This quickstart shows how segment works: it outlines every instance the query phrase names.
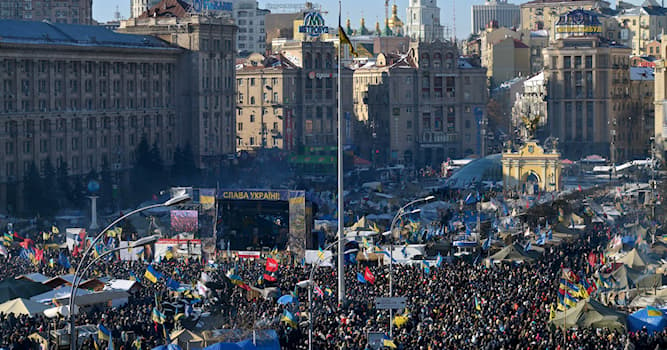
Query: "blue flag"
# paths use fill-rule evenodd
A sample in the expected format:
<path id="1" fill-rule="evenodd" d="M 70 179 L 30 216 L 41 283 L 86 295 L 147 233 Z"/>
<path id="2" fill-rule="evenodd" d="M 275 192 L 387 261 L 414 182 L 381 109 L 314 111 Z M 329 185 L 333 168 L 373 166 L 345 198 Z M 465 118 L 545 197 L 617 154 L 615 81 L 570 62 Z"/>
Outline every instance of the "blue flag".
<path id="1" fill-rule="evenodd" d="M 363 275 L 359 272 L 357 272 L 357 279 L 359 282 L 364 284 L 367 283 L 367 282 Z"/>
<path id="2" fill-rule="evenodd" d="M 70 269 L 71 267 L 71 263 L 70 265 L 69 258 L 62 252 L 60 252 L 58 259 L 58 263 L 66 269 Z"/>
<path id="3" fill-rule="evenodd" d="M 169 289 L 174 290 L 178 290 L 180 287 L 180 283 L 171 278 L 168 278 L 166 285 Z"/>

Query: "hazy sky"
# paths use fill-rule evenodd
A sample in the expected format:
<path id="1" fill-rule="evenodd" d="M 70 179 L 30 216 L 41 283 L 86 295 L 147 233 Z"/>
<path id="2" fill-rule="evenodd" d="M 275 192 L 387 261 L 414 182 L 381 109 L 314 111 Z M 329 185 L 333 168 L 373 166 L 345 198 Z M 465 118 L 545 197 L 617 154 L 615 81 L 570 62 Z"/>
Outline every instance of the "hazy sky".
<path id="1" fill-rule="evenodd" d="M 367 27 L 372 30 L 378 20 L 382 25 L 384 18 L 384 0 L 342 0 L 342 10 L 343 24 L 349 16 L 353 27 L 358 27 L 361 16 L 365 17 Z M 476 4 L 482 4 L 487 0 L 436 0 L 441 10 L 441 24 L 452 29 L 453 20 L 452 11 L 455 6 L 457 38 L 467 38 L 470 33 L 471 5 Z M 93 18 L 101 22 L 105 22 L 113 18 L 116 7 L 118 7 L 122 17 L 127 18 L 130 12 L 130 0 L 93 0 Z M 324 10 L 330 12 L 324 16 L 326 20 L 333 27 L 337 21 L 338 7 L 338 0 L 311 0 L 315 3 L 321 4 Z M 265 8 L 265 4 L 284 4 L 305 3 L 307 0 L 259 0 L 260 7 Z M 399 7 L 398 14 L 400 19 L 405 21 L 407 4 L 409 0 L 390 0 L 390 4 L 396 3 Z M 529 0 L 512 0 L 508 2 L 519 4 L 527 2 Z M 644 0 L 624 0 L 631 3 L 640 4 Z M 611 0 L 612 5 L 616 0 Z"/>

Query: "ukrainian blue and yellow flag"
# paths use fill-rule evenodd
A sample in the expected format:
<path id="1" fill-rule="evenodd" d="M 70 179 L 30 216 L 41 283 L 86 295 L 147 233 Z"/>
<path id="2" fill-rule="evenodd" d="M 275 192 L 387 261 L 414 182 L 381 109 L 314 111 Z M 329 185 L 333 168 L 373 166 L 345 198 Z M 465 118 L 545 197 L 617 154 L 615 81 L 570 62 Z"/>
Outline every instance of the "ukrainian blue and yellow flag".
<path id="1" fill-rule="evenodd" d="M 103 340 L 109 341 L 111 337 L 111 331 L 108 329 L 102 324 L 98 324 L 98 339 Z"/>
<path id="2" fill-rule="evenodd" d="M 161 279 L 162 275 L 153 268 L 152 265 L 149 265 L 146 270 L 144 277 L 154 283 L 157 283 L 157 280 Z"/>
<path id="3" fill-rule="evenodd" d="M 164 323 L 166 319 L 166 315 L 158 310 L 155 306 L 152 311 L 152 316 L 151 314 L 152 320 L 156 323 L 161 324 L 165 324 Z"/>
<path id="4" fill-rule="evenodd" d="M 209 210 L 213 208 L 215 204 L 215 189 L 200 189 L 199 192 L 199 196 L 200 196 L 199 200 L 201 205 L 202 205 L 202 209 L 207 210 Z"/>
<path id="5" fill-rule="evenodd" d="M 283 321 L 289 324 L 290 326 L 294 327 L 298 326 L 297 325 L 294 315 L 290 312 L 288 310 L 284 310 L 284 312 L 281 318 L 281 321 Z"/>

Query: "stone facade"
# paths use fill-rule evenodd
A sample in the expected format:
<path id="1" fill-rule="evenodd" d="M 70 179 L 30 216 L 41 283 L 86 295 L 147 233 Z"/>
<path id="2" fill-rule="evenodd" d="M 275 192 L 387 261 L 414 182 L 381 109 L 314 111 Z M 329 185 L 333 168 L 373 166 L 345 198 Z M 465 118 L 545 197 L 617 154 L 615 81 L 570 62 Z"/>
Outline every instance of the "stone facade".
<path id="1" fill-rule="evenodd" d="M 486 70 L 468 60 L 460 58 L 456 47 L 450 43 L 428 43 L 412 43 L 409 52 L 403 55 L 381 54 L 375 64 L 356 69 L 354 73 L 354 100 L 357 119 L 368 126 L 372 140 L 370 147 L 377 163 L 397 163 L 409 165 L 428 165 L 437 166 L 448 158 L 458 158 L 467 155 L 484 153 L 484 144 L 482 140 L 480 126 L 484 125 L 488 95 L 486 84 Z"/>
<path id="2" fill-rule="evenodd" d="M 53 23 L 88 24 L 93 24 L 92 13 L 92 0 L 52 1 L 54 0 L 28 0 L 24 1 L 14 0 L 0 0 L 0 19 L 8 19 L 34 21 L 40 21 L 47 20 Z"/>
<path id="3" fill-rule="evenodd" d="M 236 113 L 235 87 L 236 27 L 230 19 L 191 15 L 180 17 L 149 17 L 146 12 L 142 17 L 121 22 L 119 32 L 155 36 L 185 50 L 179 61 L 180 80 L 178 84 L 178 98 L 176 102 L 179 115 L 188 120 L 179 131 L 185 141 L 191 143 L 197 166 L 201 168 L 218 168 L 226 156 L 236 151 L 235 117 Z"/>
<path id="4" fill-rule="evenodd" d="M 292 152 L 297 152 L 304 147 L 317 146 L 337 146 L 337 63 L 335 59 L 336 54 L 333 43 L 317 41 L 287 41 L 278 47 L 276 54 L 268 57 L 252 54 L 238 71 L 236 83 L 238 92 L 237 127 L 238 140 L 237 145 L 238 150 L 256 150 L 262 148 L 278 148 Z M 349 69 L 343 69 L 341 78 L 342 90 L 342 114 L 352 113 L 351 73 Z"/>
<path id="5" fill-rule="evenodd" d="M 613 44 L 600 37 L 571 37 L 560 40 L 544 50 L 544 56 L 546 64 L 545 76 L 548 81 L 548 128 L 551 136 L 559 138 L 564 156 L 570 158 L 576 158 L 594 153 L 607 156 L 612 160 L 620 160 L 617 154 L 625 152 L 617 150 L 616 135 L 620 117 L 629 111 L 632 103 L 628 89 L 629 81 L 629 62 L 631 49 L 625 46 Z"/>
<path id="6" fill-rule="evenodd" d="M 0 127 L 0 212 L 20 205 L 20 192 L 16 187 L 33 161 L 41 172 L 49 159 L 56 168 L 62 162 L 66 162 L 69 175 L 82 175 L 94 170 L 99 171 L 105 161 L 114 172 L 131 168 L 133 150 L 145 134 L 150 144 L 156 143 L 165 162 L 171 162 L 174 148 L 182 145 L 179 130 L 179 116 L 176 112 L 179 61 L 183 51 L 154 38 L 116 34 L 97 26 L 85 27 L 37 22 L 22 22 L 0 21 L 0 27 L 6 28 L 9 32 L 0 32 L 0 81 L 3 87 L 0 102 L 4 112 Z M 91 37 L 105 37 L 105 43 L 90 41 Z M 33 38 L 23 35 L 24 31 L 40 34 Z"/>

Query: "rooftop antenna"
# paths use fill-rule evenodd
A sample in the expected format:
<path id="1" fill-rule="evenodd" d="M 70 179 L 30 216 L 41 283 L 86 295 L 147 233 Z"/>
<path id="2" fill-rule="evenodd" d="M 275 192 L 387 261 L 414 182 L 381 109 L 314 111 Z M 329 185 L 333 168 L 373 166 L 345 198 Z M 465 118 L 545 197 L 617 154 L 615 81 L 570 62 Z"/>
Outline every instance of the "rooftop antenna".
<path id="1" fill-rule="evenodd" d="M 456 8 L 455 3 L 456 5 L 456 0 L 452 0 L 452 42 L 455 42 L 456 40 Z"/>

